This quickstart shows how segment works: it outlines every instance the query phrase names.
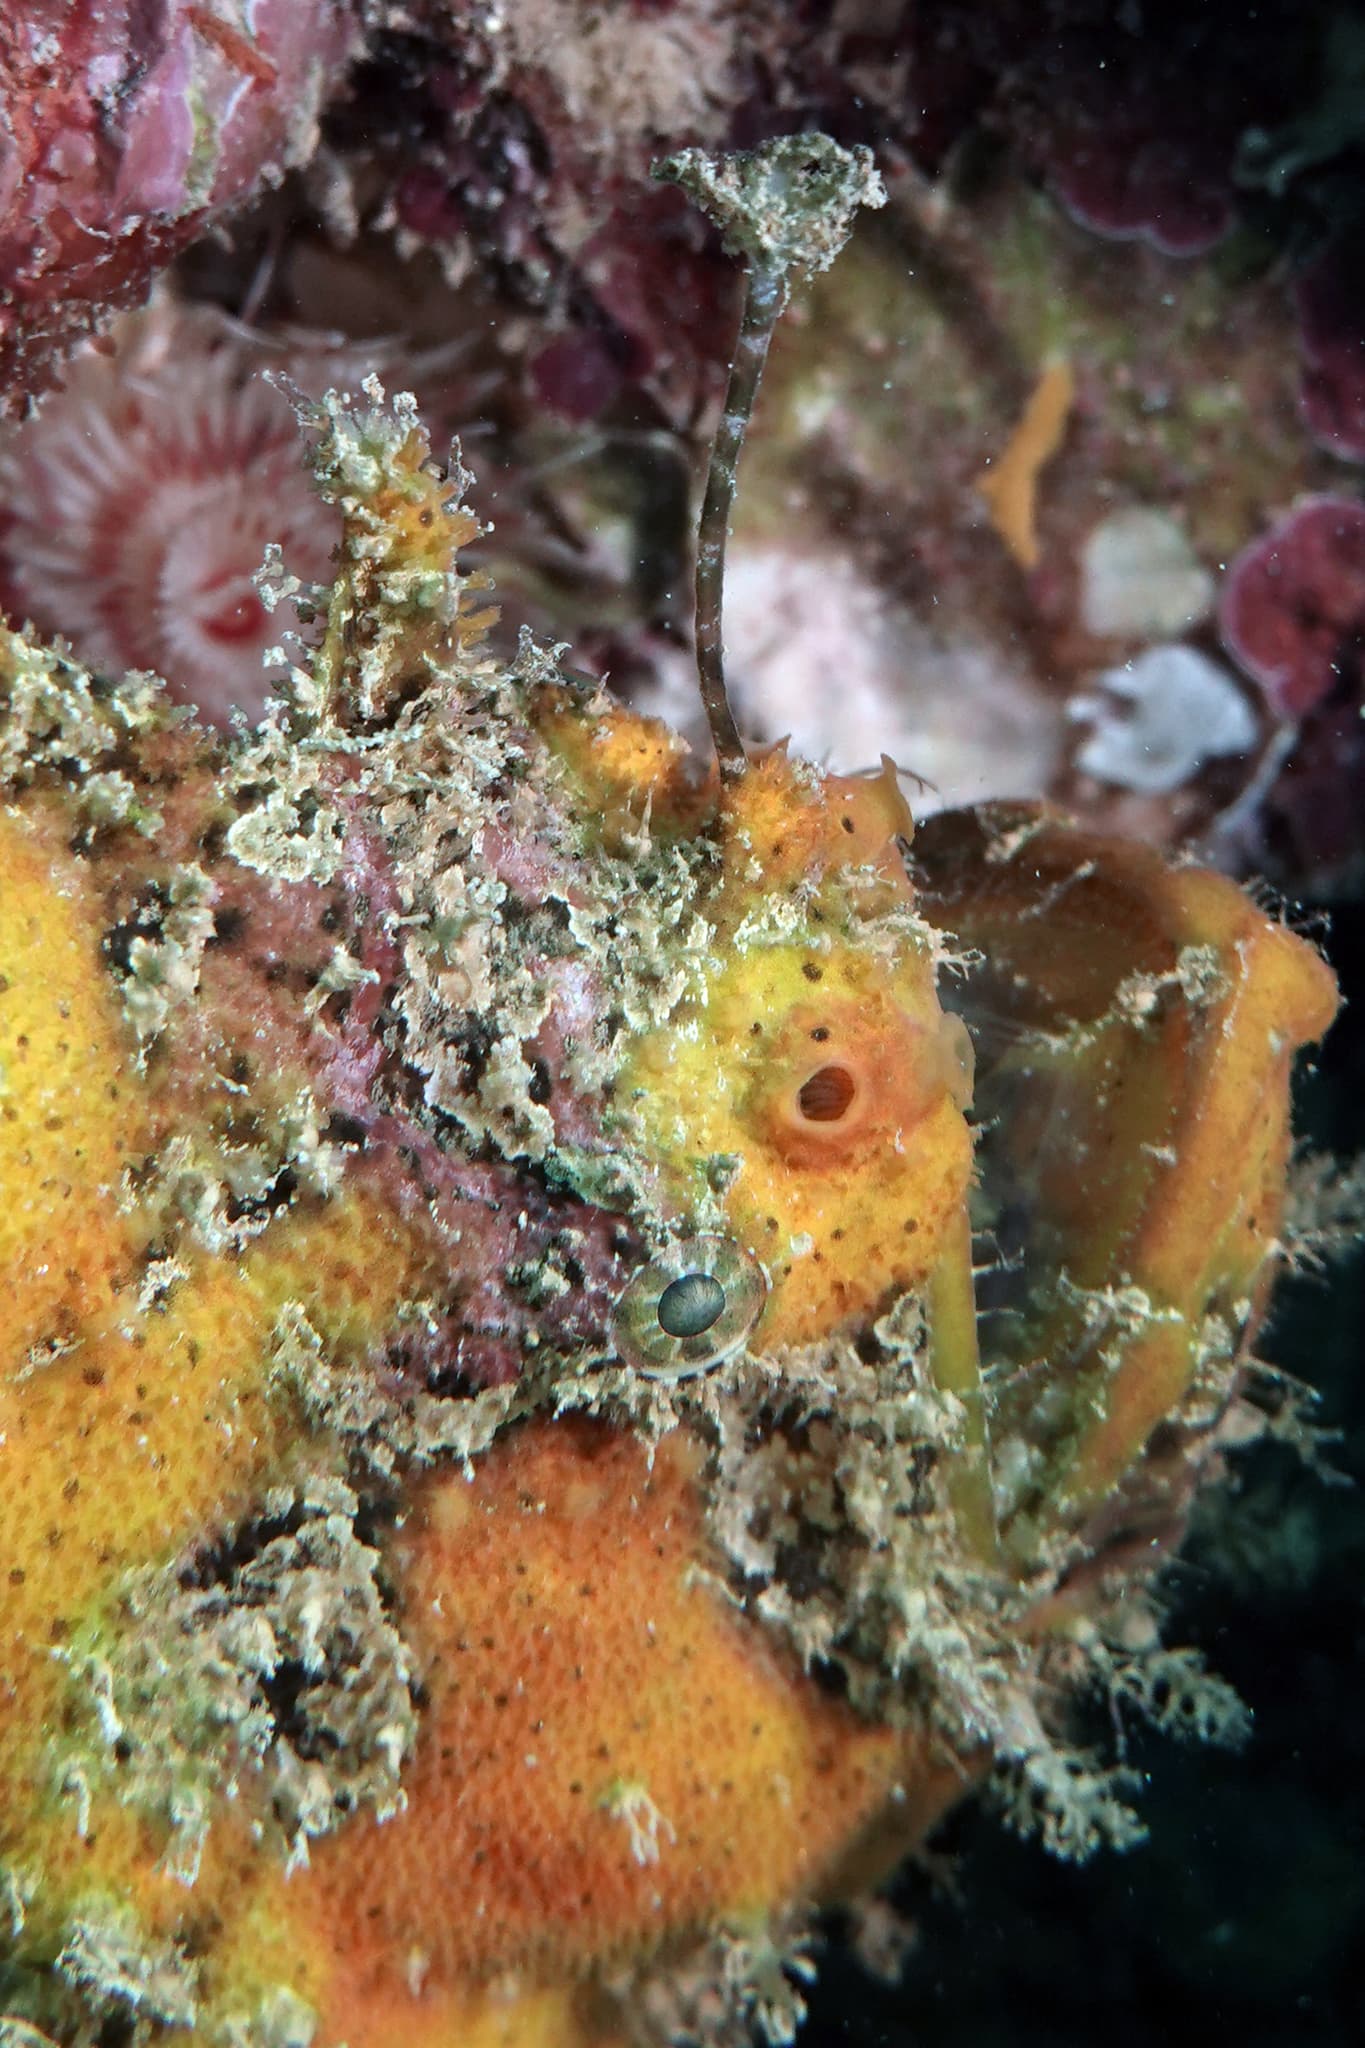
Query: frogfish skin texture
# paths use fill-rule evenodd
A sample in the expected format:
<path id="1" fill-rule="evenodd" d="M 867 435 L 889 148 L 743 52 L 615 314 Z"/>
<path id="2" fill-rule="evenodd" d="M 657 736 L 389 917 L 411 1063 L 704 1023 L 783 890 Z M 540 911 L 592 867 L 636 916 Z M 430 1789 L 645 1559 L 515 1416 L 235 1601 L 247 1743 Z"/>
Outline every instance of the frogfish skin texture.
<path id="1" fill-rule="evenodd" d="M 1291 1061 L 1331 1021 L 1335 991 L 1320 958 L 1230 884 L 1022 807 L 949 815 L 915 835 L 893 773 L 839 779 L 776 750 L 721 786 L 665 728 L 616 708 L 527 641 L 510 663 L 489 652 L 487 599 L 459 565 L 477 526 L 428 454 L 411 402 L 310 408 L 313 472 L 344 533 L 331 588 L 281 594 L 325 623 L 258 728 L 225 738 L 171 703 L 153 678 L 91 676 L 60 650 L 13 632 L 0 643 L 0 1894 L 0 2011 L 60 2043 L 191 2038 L 255 2048 L 550 2048 L 793 2035 L 807 1961 L 802 1914 L 874 1883 L 953 1800 L 990 1775 L 1010 1817 L 1073 1855 L 1135 1826 L 1105 1773 L 1071 1749 L 1067 1699 L 1146 1656 L 1219 1694 L 1158 1639 L 1145 1586 L 1216 1453 L 1273 1272 L 1287 1158 Z"/>

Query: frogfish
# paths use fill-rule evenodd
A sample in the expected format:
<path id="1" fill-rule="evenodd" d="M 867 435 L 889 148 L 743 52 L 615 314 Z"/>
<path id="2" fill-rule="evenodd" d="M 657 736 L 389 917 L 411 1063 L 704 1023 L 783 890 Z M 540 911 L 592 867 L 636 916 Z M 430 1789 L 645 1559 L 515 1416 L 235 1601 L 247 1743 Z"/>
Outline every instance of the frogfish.
<path id="1" fill-rule="evenodd" d="M 978 1788 L 1064 1856 L 1137 1832 L 1120 1772 L 1075 1743 L 1074 1701 L 1095 1685 L 1233 1737 L 1238 1704 L 1188 1653 L 1162 1643 L 1151 1579 L 1218 1458 L 1278 1259 L 1295 1053 L 1327 1028 L 1336 996 L 1323 960 L 1230 881 L 1018 803 L 912 821 L 894 766 L 850 777 L 741 742 L 725 703 L 716 593 L 743 416 L 788 279 L 834 254 L 830 218 L 877 194 L 868 164 L 815 137 L 721 163 L 677 165 L 750 259 L 751 291 L 700 535 L 698 641 L 714 763 L 530 640 L 496 653 L 488 593 L 462 563 L 478 529 L 459 462 L 435 463 L 410 398 L 300 402 L 316 489 L 343 524 L 332 583 L 304 587 L 275 559 L 261 588 L 315 628 L 286 651 L 267 715 L 225 737 L 142 674 L 96 675 L 25 630 L 0 636 L 0 2008 L 14 2042 L 210 2042 L 245 2048 L 570 2048 L 794 2038 L 819 1907 L 867 1894 L 955 1801 Z"/>

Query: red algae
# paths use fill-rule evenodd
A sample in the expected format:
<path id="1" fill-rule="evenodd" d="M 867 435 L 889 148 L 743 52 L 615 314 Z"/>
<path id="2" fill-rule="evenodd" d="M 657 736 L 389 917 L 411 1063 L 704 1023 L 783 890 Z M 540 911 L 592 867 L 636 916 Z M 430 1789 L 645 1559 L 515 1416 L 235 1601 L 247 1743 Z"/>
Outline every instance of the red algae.
<path id="1" fill-rule="evenodd" d="M 1358 682 L 1365 639 L 1365 504 L 1352 498 L 1322 496 L 1303 501 L 1231 565 L 1220 601 L 1219 618 L 1224 644 L 1246 672 L 1262 687 L 1279 717 L 1292 718 L 1314 710 L 1335 693 L 1351 690 Z"/>

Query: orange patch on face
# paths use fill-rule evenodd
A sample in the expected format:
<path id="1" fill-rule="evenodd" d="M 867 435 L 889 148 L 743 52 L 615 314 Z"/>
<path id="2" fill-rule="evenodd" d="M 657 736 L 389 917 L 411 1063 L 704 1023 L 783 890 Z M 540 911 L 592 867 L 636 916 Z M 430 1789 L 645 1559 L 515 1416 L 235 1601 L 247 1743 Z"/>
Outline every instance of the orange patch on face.
<path id="1" fill-rule="evenodd" d="M 909 893 L 896 840 L 910 837 L 912 821 L 889 756 L 878 775 L 822 777 L 779 747 L 753 761 L 746 775 L 724 792 L 721 826 L 737 907 L 751 907 L 756 884 L 773 891 L 851 869 L 876 868 L 878 889 L 884 882 L 893 896 L 903 897 Z"/>

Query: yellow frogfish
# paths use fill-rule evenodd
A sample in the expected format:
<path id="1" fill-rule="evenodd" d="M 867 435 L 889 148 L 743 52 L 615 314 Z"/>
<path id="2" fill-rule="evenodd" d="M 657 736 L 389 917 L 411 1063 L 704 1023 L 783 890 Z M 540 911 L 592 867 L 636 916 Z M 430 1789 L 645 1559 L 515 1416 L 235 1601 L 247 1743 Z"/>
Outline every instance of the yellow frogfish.
<path id="1" fill-rule="evenodd" d="M 990 1779 L 1010 1815 L 1070 1855 L 1134 1827 L 1111 1778 L 1067 1747 L 1076 1671 L 1124 1684 L 1140 1658 L 1167 1659 L 1161 1697 L 1206 1678 L 1158 1643 L 1145 1588 L 1216 1449 L 1273 1270 L 1287 1161 L 1290 1063 L 1330 1022 L 1335 991 L 1320 958 L 1224 879 L 1095 838 L 1023 805 L 912 824 L 892 770 L 854 779 L 737 746 L 717 711 L 718 771 L 525 639 L 513 661 L 491 653 L 459 474 L 433 465 L 411 400 L 309 407 L 314 475 L 345 527 L 331 589 L 286 594 L 319 622 L 261 726 L 212 735 L 145 674 L 112 681 L 20 632 L 0 641 L 0 2006 L 19 2040 L 196 2040 L 246 2048 L 560 2048 L 794 2036 L 811 1909 L 874 1884 L 964 1790 Z M 766 163 L 768 200 L 827 168 L 806 140 L 799 165 Z"/>

